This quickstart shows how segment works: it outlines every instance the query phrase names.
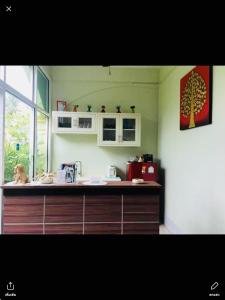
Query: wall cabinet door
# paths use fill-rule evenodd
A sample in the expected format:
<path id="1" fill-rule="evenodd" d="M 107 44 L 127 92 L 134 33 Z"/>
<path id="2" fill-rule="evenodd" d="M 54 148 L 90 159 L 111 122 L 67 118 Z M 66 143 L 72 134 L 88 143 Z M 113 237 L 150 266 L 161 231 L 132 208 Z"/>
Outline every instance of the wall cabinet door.
<path id="1" fill-rule="evenodd" d="M 97 132 L 97 114 L 93 113 L 73 112 L 54 112 L 52 113 L 53 119 L 53 132 L 58 133 L 68 133 L 87 134 L 96 134 Z"/>
<path id="2" fill-rule="evenodd" d="M 141 132 L 140 119 L 139 115 L 134 114 L 130 114 L 124 115 L 125 114 L 121 115 L 120 124 L 121 128 L 120 143 L 124 146 L 140 146 Z"/>
<path id="3" fill-rule="evenodd" d="M 101 113 L 103 114 L 99 114 L 99 121 L 98 144 L 100 146 L 134 146 L 136 147 L 141 145 L 141 131 L 140 114 L 125 114 L 121 113 L 107 114 Z"/>
<path id="4" fill-rule="evenodd" d="M 115 114 L 104 114 L 104 113 L 99 115 L 99 121 L 98 140 L 98 145 L 103 146 L 114 146 L 119 144 L 120 121 L 119 115 Z"/>

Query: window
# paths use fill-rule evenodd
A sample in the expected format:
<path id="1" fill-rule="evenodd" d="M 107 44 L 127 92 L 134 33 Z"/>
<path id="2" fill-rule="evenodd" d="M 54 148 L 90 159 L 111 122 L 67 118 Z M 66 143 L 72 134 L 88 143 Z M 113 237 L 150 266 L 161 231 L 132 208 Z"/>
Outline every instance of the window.
<path id="1" fill-rule="evenodd" d="M 1 154 L 3 153 L 3 137 L 2 139 L 3 135 L 3 95 L 4 95 L 2 90 L 0 88 L 0 184 L 2 184 L 3 180 L 3 158 Z M 0 193 L 0 203 L 1 201 L 1 191 Z"/>
<path id="2" fill-rule="evenodd" d="M 48 80 L 38 67 L 37 72 L 37 86 L 36 99 L 36 103 L 38 107 L 46 112 L 49 112 L 49 87 Z"/>
<path id="3" fill-rule="evenodd" d="M 33 84 L 33 67 L 31 66 L 6 66 L 6 83 L 13 87 L 16 90 L 29 99 L 32 100 Z"/>
<path id="4" fill-rule="evenodd" d="M 37 174 L 48 171 L 48 139 L 49 117 L 49 81 L 42 71 L 37 66 L 7 66 L 2 69 L 0 65 L 0 76 L 4 76 L 1 71 L 5 69 L 6 82 L 1 82 L 2 94 L 5 98 L 5 106 L 4 113 L 2 104 L 2 112 L 0 104 L 0 120 L 4 116 L 5 127 L 3 132 L 4 138 L 3 146 L 4 156 L 2 150 L 0 153 L 0 161 L 4 159 L 4 165 L 3 178 L 4 182 L 10 182 L 14 180 L 14 167 L 19 163 L 24 165 L 26 173 L 29 177 L 30 182 Z M 33 100 L 37 99 L 38 104 Z M 35 82 L 33 78 L 37 79 Z"/>
<path id="5" fill-rule="evenodd" d="M 32 171 L 33 163 L 32 165 L 33 151 L 33 109 L 12 95 L 6 92 L 5 105 L 5 124 L 4 147 L 4 174 L 5 182 L 9 182 L 14 180 L 14 166 L 20 163 L 24 165 L 26 173 L 32 179 L 33 169 Z"/>
<path id="6" fill-rule="evenodd" d="M 42 113 L 38 112 L 37 113 L 37 147 L 36 166 L 36 175 L 39 175 L 47 171 L 47 157 L 48 139 L 47 141 L 48 133 L 48 120 L 47 116 Z"/>
<path id="7" fill-rule="evenodd" d="M 49 120 L 48 116 L 49 108 L 49 81 L 41 70 L 37 67 L 36 94 L 37 116 L 37 132 L 36 165 L 36 175 L 39 175 L 47 171 L 48 160 L 47 156 L 48 148 L 48 124 Z"/>

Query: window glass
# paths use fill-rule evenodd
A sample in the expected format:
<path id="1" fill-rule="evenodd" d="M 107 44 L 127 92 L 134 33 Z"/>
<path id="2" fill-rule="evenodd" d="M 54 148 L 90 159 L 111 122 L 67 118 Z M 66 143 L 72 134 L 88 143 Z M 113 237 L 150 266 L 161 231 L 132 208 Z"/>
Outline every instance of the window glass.
<path id="1" fill-rule="evenodd" d="M 45 111 L 48 112 L 49 110 L 49 84 L 48 80 L 45 76 L 40 70 L 41 69 L 37 69 L 37 77 L 36 102 L 38 106 L 39 107 Z"/>
<path id="2" fill-rule="evenodd" d="M 36 175 L 39 175 L 47 171 L 47 149 L 48 127 L 48 119 L 43 113 L 37 112 L 37 147 L 36 166 Z"/>
<path id="3" fill-rule="evenodd" d="M 33 67 L 31 66 L 6 66 L 6 82 L 15 89 L 29 99 L 32 100 L 33 79 Z"/>
<path id="4" fill-rule="evenodd" d="M 4 158 L 4 177 L 6 182 L 14 181 L 14 168 L 17 164 L 21 164 L 24 166 L 26 175 L 31 179 L 32 177 L 32 172 L 33 138 L 33 110 L 29 106 L 25 104 L 17 98 L 10 94 L 6 92 L 5 107 L 5 122 L 4 151 L 5 149 Z"/>
<path id="5" fill-rule="evenodd" d="M 2 140 L 3 132 L 3 93 L 0 89 L 0 184 L 2 184 L 3 178 L 3 154 L 2 156 L 3 152 L 3 138 Z M 0 194 L 0 202 L 1 200 L 1 192 Z"/>
<path id="6" fill-rule="evenodd" d="M 0 79 L 3 80 L 4 80 L 4 66 L 0 66 Z"/>

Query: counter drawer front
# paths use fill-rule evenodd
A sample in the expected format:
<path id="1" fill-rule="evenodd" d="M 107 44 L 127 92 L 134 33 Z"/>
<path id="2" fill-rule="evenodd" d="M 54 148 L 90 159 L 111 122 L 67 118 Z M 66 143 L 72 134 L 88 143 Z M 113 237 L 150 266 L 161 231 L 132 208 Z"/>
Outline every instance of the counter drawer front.
<path id="1" fill-rule="evenodd" d="M 83 224 L 51 224 L 49 225 L 45 225 L 45 234 L 83 234 Z"/>
<path id="2" fill-rule="evenodd" d="M 123 226 L 123 234 L 159 234 L 159 224 L 157 223 L 124 223 Z"/>
<path id="3" fill-rule="evenodd" d="M 84 233 L 87 234 L 121 234 L 121 224 L 110 224 L 105 223 L 97 224 L 88 224 L 86 223 L 84 227 Z"/>
<path id="4" fill-rule="evenodd" d="M 85 201 L 85 222 L 121 222 L 122 216 L 122 200 L 121 195 L 87 195 Z"/>
<path id="5" fill-rule="evenodd" d="M 43 234 L 43 226 L 42 224 L 38 225 L 34 225 L 28 224 L 30 225 L 4 225 L 3 228 L 3 234 L 38 234 Z"/>
<path id="6" fill-rule="evenodd" d="M 124 213 L 139 212 L 149 212 L 158 214 L 159 212 L 159 196 L 155 195 L 141 195 L 135 194 L 137 195 L 124 195 L 123 198 L 123 209 Z"/>
<path id="7" fill-rule="evenodd" d="M 43 221 L 44 202 L 44 198 L 45 197 L 41 196 L 21 197 L 23 196 L 19 197 L 4 197 L 4 201 L 3 222 L 6 223 L 42 223 Z"/>
<path id="8" fill-rule="evenodd" d="M 151 222 L 158 222 L 159 220 L 159 214 L 156 212 L 134 212 L 130 213 L 124 213 L 123 216 L 123 221 L 126 222 Z"/>
<path id="9" fill-rule="evenodd" d="M 83 220 L 83 196 L 81 195 L 79 196 L 46 196 L 45 209 L 45 223 L 61 223 L 78 222 L 82 222 Z"/>

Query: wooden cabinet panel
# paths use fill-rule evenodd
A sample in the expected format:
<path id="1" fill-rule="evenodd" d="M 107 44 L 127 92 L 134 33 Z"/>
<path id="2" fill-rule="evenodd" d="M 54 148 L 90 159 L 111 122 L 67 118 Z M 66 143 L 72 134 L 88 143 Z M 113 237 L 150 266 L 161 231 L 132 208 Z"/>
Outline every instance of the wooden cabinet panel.
<path id="1" fill-rule="evenodd" d="M 44 198 L 44 196 L 32 196 L 26 197 L 20 196 L 16 196 L 14 197 L 4 197 L 3 203 L 4 207 L 3 222 L 6 223 L 42 223 L 43 221 Z"/>
<path id="2" fill-rule="evenodd" d="M 121 195 L 86 195 L 85 198 L 85 222 L 121 222 L 122 216 L 122 200 Z"/>
<path id="3" fill-rule="evenodd" d="M 121 234 L 121 224 L 114 224 L 116 223 L 109 224 L 105 223 L 97 224 L 91 224 L 85 223 L 85 225 L 84 230 L 85 234 Z"/>
<path id="4" fill-rule="evenodd" d="M 158 222 L 159 220 L 159 214 L 156 212 L 132 212 L 130 213 L 128 212 L 123 214 L 123 221 L 126 222 L 151 222 L 149 221 Z"/>
<path id="5" fill-rule="evenodd" d="M 123 221 L 126 222 L 133 222 L 131 221 L 138 222 L 144 221 L 146 222 L 153 221 L 158 222 L 159 220 L 159 199 L 157 195 L 141 195 L 136 194 L 132 195 L 124 195 L 123 200 Z"/>
<path id="6" fill-rule="evenodd" d="M 45 225 L 45 234 L 83 234 L 83 224 L 51 224 L 49 225 Z"/>
<path id="7" fill-rule="evenodd" d="M 4 225 L 3 228 L 3 234 L 43 234 L 43 226 L 42 224 L 38 225 L 34 225 L 28 224 L 30 225 Z"/>
<path id="8" fill-rule="evenodd" d="M 159 224 L 157 223 L 124 223 L 123 226 L 123 234 L 159 234 Z"/>
<path id="9" fill-rule="evenodd" d="M 79 222 L 83 222 L 83 195 L 79 195 L 59 196 L 55 195 L 57 196 L 46 196 L 45 207 L 45 223 L 60 223 Z"/>
<path id="10" fill-rule="evenodd" d="M 124 195 L 123 198 L 123 212 L 126 213 L 130 213 L 135 212 L 133 213 L 142 212 L 149 212 L 158 214 L 159 212 L 159 196 L 157 195 L 143 195 L 135 194 L 133 195 Z"/>

